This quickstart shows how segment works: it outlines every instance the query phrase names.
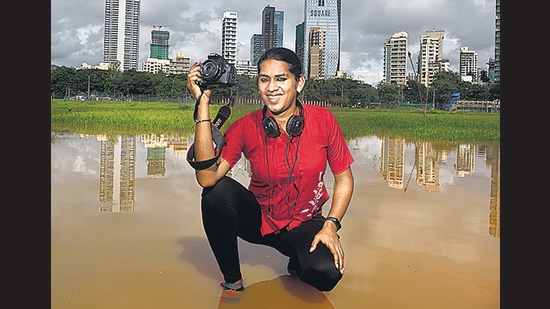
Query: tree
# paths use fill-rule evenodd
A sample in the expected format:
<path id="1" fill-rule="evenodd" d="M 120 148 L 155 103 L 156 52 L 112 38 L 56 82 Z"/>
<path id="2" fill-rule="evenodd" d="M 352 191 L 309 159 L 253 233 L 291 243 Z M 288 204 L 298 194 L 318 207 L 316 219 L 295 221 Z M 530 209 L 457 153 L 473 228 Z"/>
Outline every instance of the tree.
<path id="1" fill-rule="evenodd" d="M 480 81 L 486 83 L 488 83 L 490 80 L 486 69 L 485 68 L 480 71 Z"/>
<path id="2" fill-rule="evenodd" d="M 395 107 L 397 103 L 399 100 L 400 94 L 400 90 L 397 84 L 380 83 L 378 87 L 379 101 L 382 104 L 389 106 L 390 108 Z"/>
<path id="3" fill-rule="evenodd" d="M 106 92 L 111 93 L 113 98 L 117 98 L 116 97 L 117 90 L 120 94 L 119 86 L 120 80 L 122 74 L 120 68 L 121 64 L 118 60 L 110 64 L 108 69 L 107 71 L 106 78 L 104 81 L 104 88 Z"/>
<path id="4" fill-rule="evenodd" d="M 440 71 L 434 75 L 434 80 L 430 86 L 433 91 L 428 91 L 429 95 L 428 102 L 435 102 L 435 108 L 441 109 L 442 105 L 447 103 L 450 98 L 452 93 L 461 92 L 461 99 L 462 97 L 462 92 L 464 83 L 470 84 L 472 83 L 468 82 L 462 81 L 459 74 L 455 72 L 447 71 Z M 435 99 L 434 96 L 434 91 L 435 93 Z"/>
<path id="5" fill-rule="evenodd" d="M 436 74 L 433 82 L 428 89 L 424 85 L 412 80 L 407 81 L 406 86 L 387 84 L 381 81 L 376 88 L 359 80 L 337 78 L 329 79 L 307 79 L 305 88 L 300 95 L 300 99 L 310 101 L 322 101 L 329 102 L 332 106 L 363 107 L 371 103 L 382 103 L 390 107 L 396 107 L 405 102 L 416 104 L 431 104 L 435 101 L 438 107 L 448 101 L 452 93 L 461 92 L 461 97 L 465 99 L 478 100 L 496 100 L 500 98 L 500 86 L 498 82 L 493 84 L 474 84 L 461 80 L 458 73 L 442 71 Z M 185 102 L 191 99 L 187 90 L 187 75 L 143 72 L 134 70 L 120 71 L 120 62 L 115 62 L 106 70 L 95 69 L 85 70 L 66 67 L 56 67 L 51 70 L 51 90 L 53 98 L 63 98 L 67 99 L 81 92 L 87 93 L 90 80 L 90 94 L 112 97 L 116 100 L 125 97 L 137 98 L 137 100 L 161 100 L 168 99 L 179 102 L 179 98 L 185 98 Z M 259 99 L 256 78 L 238 74 L 236 85 L 232 87 L 215 88 L 212 97 L 214 102 L 233 97 L 241 99 Z"/>
<path id="6" fill-rule="evenodd" d="M 424 103 L 426 99 L 425 100 L 426 87 L 422 84 L 418 82 L 413 80 L 408 80 L 407 83 L 406 87 L 403 91 L 404 99 L 404 101 L 413 104 L 419 104 Z"/>
<path id="7" fill-rule="evenodd" d="M 53 98 L 63 98 L 67 100 L 74 94 L 76 94 L 74 83 L 76 76 L 76 69 L 63 66 L 51 70 L 51 89 Z"/>

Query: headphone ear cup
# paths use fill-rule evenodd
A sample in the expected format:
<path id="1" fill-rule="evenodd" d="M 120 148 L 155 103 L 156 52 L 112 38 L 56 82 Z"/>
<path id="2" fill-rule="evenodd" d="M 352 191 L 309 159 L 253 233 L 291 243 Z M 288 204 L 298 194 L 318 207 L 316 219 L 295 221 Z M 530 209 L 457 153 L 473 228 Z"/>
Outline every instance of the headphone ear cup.
<path id="1" fill-rule="evenodd" d="M 290 136 L 294 136 L 292 137 L 298 136 L 302 133 L 303 129 L 303 124 L 304 120 L 302 116 L 292 115 L 289 119 L 286 126 L 286 130 L 289 135 Z"/>
<path id="2" fill-rule="evenodd" d="M 262 123 L 264 130 L 266 134 L 269 138 L 274 138 L 279 136 L 280 134 L 280 130 L 279 130 L 277 122 L 272 118 L 274 117 L 267 117 L 262 119 Z"/>

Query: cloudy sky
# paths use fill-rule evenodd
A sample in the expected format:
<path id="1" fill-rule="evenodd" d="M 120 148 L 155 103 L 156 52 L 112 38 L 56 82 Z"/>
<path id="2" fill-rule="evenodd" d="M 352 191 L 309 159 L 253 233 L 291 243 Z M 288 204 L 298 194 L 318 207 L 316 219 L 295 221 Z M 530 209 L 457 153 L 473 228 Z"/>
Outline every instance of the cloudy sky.
<path id="1" fill-rule="evenodd" d="M 494 58 L 495 0 L 342 0 L 341 70 L 354 77 L 374 86 L 382 79 L 383 53 L 383 43 L 396 32 L 404 30 L 408 32 L 409 48 L 416 68 L 420 37 L 428 31 L 442 30 L 446 33 L 443 42 L 443 56 L 450 61 L 452 71 L 458 72 L 459 51 L 462 46 L 478 53 L 479 67 L 486 67 L 489 58 Z M 249 60 L 250 40 L 253 34 L 261 33 L 261 16 L 263 8 L 269 4 L 279 11 L 284 11 L 284 46 L 294 50 L 295 27 L 304 20 L 304 1 L 296 0 L 263 1 L 259 0 L 211 0 L 207 1 L 185 0 L 141 0 L 140 56 L 139 69 L 150 54 L 151 32 L 153 25 L 166 25 L 161 29 L 170 31 L 170 41 L 169 58 L 175 58 L 176 52 L 181 51 L 193 61 L 205 59 L 210 52 L 221 53 L 221 30 L 223 11 L 234 11 L 238 13 L 238 60 Z M 97 65 L 103 61 L 104 0 L 51 0 L 51 64 L 78 68 L 82 63 Z M 413 71 L 408 60 L 408 73 Z"/>

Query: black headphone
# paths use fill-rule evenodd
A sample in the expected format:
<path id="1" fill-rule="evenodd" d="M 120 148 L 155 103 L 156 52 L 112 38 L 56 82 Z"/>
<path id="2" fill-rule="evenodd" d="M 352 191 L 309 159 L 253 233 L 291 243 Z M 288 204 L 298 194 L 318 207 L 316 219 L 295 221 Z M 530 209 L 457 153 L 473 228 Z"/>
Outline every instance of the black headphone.
<path id="1" fill-rule="evenodd" d="M 292 137 L 298 136 L 302 133 L 303 129 L 304 120 L 303 113 L 303 108 L 300 102 L 297 99 L 296 103 L 299 110 L 299 115 L 293 115 L 289 118 L 287 122 L 286 129 L 287 133 Z M 279 129 L 278 125 L 275 119 L 272 116 L 266 117 L 267 108 L 264 104 L 263 111 L 263 116 L 262 123 L 265 132 L 268 137 L 273 138 L 278 137 L 281 133 Z"/>

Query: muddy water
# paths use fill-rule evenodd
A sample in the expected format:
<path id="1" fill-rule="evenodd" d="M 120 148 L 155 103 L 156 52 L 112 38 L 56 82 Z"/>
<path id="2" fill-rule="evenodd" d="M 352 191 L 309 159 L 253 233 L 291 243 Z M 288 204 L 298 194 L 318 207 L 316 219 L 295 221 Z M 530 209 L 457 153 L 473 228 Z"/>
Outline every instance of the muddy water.
<path id="1" fill-rule="evenodd" d="M 286 273 L 287 258 L 270 248 L 240 242 L 241 261 L 246 290 L 235 298 L 220 298 L 219 283 L 222 279 L 203 232 L 199 211 L 200 191 L 185 157 L 190 139 L 166 136 L 139 136 L 110 139 L 98 136 L 56 135 L 51 145 L 51 308 L 340 308 L 426 308 L 500 308 L 500 147 L 461 145 L 440 149 L 435 145 L 369 137 L 348 142 L 356 161 L 352 166 L 356 181 L 354 196 L 339 233 L 346 253 L 344 277 L 334 290 L 322 294 Z M 231 175 L 246 184 L 248 177 L 246 164 L 241 163 Z M 330 188 L 331 180 L 329 175 L 326 180 Z"/>

